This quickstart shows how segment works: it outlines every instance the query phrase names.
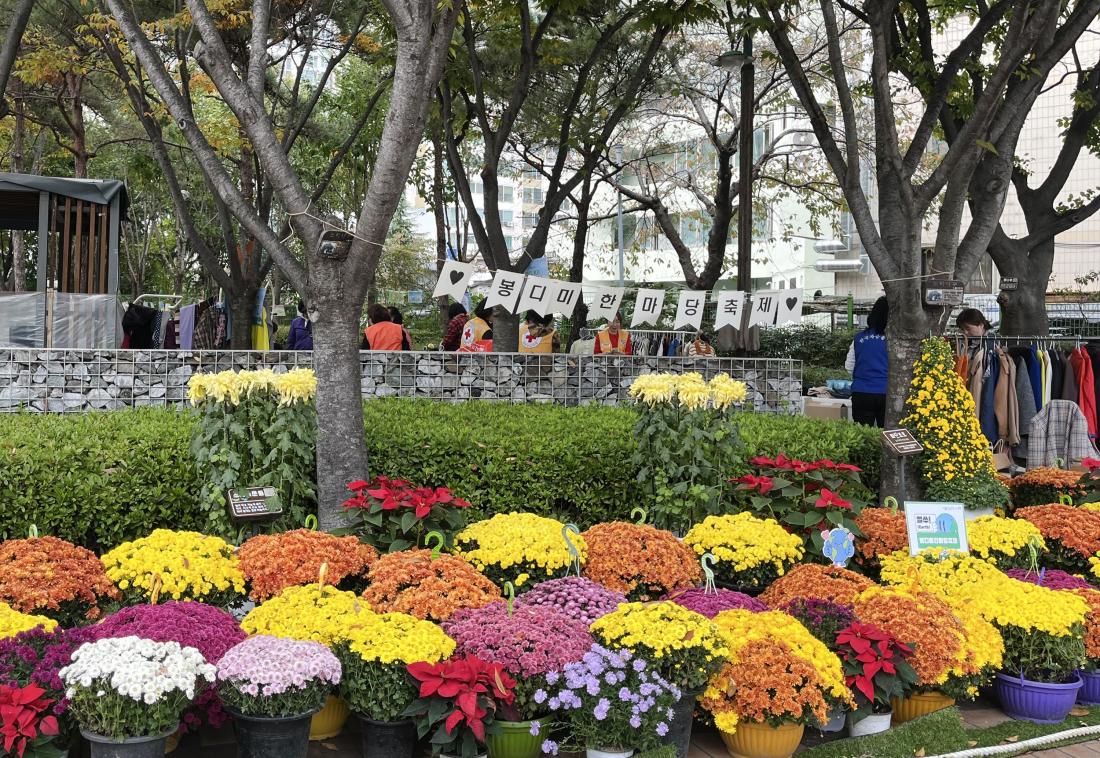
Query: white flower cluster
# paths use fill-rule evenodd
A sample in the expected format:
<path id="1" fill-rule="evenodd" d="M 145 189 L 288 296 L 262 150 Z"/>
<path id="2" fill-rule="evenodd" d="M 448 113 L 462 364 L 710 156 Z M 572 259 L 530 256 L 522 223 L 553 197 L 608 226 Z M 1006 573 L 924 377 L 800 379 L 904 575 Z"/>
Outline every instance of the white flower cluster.
<path id="1" fill-rule="evenodd" d="M 108 686 L 119 695 L 151 706 L 173 691 L 182 692 L 189 699 L 194 699 L 199 679 L 207 683 L 214 682 L 216 668 L 206 662 L 201 653 L 195 648 L 182 646 L 176 642 L 156 642 L 133 636 L 118 638 L 110 638 L 83 644 L 73 652 L 71 665 L 61 669 L 59 674 L 67 689 L 67 697 L 74 698 L 77 689 Z"/>

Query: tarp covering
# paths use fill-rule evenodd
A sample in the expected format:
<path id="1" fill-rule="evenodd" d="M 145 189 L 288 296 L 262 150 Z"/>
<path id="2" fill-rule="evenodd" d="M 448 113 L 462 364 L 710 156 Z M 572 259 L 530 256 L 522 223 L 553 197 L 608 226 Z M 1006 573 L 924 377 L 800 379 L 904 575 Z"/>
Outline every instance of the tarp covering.
<path id="1" fill-rule="evenodd" d="M 88 349 L 114 349 L 119 347 L 123 336 L 121 321 L 122 312 L 115 295 L 53 293 L 51 346 L 55 348 Z M 0 293 L 0 348 L 46 347 L 47 293 Z"/>
<path id="2" fill-rule="evenodd" d="M 45 343 L 45 315 L 46 293 L 31 292 L 29 293 L 0 293 L 0 348 L 43 347 Z"/>

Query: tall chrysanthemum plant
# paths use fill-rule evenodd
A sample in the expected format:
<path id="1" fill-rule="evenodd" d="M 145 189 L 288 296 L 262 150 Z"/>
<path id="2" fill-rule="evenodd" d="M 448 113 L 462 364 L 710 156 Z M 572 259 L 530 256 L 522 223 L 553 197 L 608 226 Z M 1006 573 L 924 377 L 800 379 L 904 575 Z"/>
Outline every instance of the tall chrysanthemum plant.
<path id="1" fill-rule="evenodd" d="M 188 384 L 188 398 L 198 412 L 198 423 L 193 427 L 191 449 L 203 484 L 199 501 L 207 515 L 205 532 L 227 535 L 232 531 L 227 512 L 226 491 L 237 487 L 274 486 L 284 509 L 284 527 L 302 523 L 316 498 L 314 468 L 316 429 L 315 403 L 316 377 L 311 369 L 296 369 L 280 374 L 266 370 L 193 375 Z"/>
<path id="2" fill-rule="evenodd" d="M 960 501 L 971 509 L 1004 508 L 1009 500 L 1008 489 L 997 479 L 988 442 L 981 430 L 976 413 L 974 400 L 954 366 L 954 359 L 949 344 L 938 337 L 924 340 L 906 403 L 906 414 L 901 423 L 914 434 L 925 450 L 918 459 L 927 496 L 938 501 Z"/>
<path id="3" fill-rule="evenodd" d="M 740 461 L 739 435 L 733 413 L 747 398 L 747 385 L 724 374 L 705 381 L 699 373 L 681 374 L 649 374 L 636 377 L 629 391 L 639 411 L 635 432 L 637 448 L 632 462 L 648 499 L 653 520 L 658 527 L 682 532 L 708 515 L 719 513 L 731 487 L 726 479 Z"/>

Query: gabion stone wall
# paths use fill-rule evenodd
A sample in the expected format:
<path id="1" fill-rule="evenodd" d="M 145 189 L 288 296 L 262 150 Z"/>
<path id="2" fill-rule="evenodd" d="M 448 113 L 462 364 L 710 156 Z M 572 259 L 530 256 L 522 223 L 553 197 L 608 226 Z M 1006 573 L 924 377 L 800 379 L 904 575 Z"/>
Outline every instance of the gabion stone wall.
<path id="1" fill-rule="evenodd" d="M 550 402 L 567 405 L 595 403 L 616 404 L 625 400 L 633 378 L 645 373 L 698 371 L 707 379 L 722 372 L 744 381 L 751 387 L 746 408 L 773 413 L 796 413 L 800 410 L 801 362 L 784 359 L 757 359 L 525 355 L 512 353 L 364 352 L 360 354 L 363 397 L 420 397 L 452 402 L 477 399 L 511 402 Z M 188 380 L 194 373 L 267 368 L 280 372 L 313 365 L 310 351 L 195 351 L 0 349 L 0 411 L 73 412 L 185 404 Z"/>

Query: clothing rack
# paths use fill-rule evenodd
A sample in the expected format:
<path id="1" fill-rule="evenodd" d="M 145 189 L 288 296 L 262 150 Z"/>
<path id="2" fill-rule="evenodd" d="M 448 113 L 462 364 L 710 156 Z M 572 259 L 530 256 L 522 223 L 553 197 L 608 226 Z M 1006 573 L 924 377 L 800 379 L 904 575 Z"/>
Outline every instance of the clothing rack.
<path id="1" fill-rule="evenodd" d="M 151 307 L 155 307 L 159 310 L 173 310 L 179 306 L 183 300 L 183 296 L 171 294 L 147 293 L 139 296 L 133 300 L 133 304 L 144 305 Z"/>
<path id="2" fill-rule="evenodd" d="M 661 330 L 631 329 L 624 327 L 624 330 L 628 332 L 632 337 L 636 336 L 640 338 L 665 337 L 689 337 L 694 338 L 696 332 L 681 330 Z M 593 339 L 603 328 L 594 328 L 586 327 L 581 329 L 581 339 Z"/>

